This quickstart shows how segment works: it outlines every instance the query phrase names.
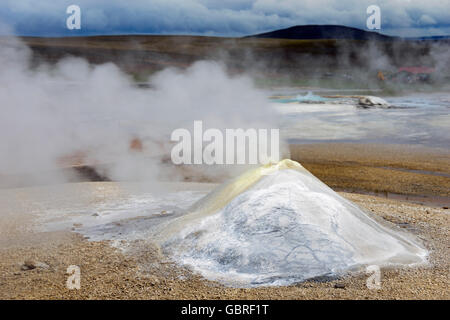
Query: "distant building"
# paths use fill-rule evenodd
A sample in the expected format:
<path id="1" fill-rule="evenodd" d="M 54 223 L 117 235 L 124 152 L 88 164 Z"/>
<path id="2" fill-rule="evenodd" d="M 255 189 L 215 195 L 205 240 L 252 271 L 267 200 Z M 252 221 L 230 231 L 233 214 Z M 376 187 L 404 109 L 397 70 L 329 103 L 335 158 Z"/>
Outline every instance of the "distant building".
<path id="1" fill-rule="evenodd" d="M 416 66 L 412 67 L 402 67 L 398 68 L 397 72 L 392 76 L 392 80 L 406 83 L 423 82 L 427 82 L 431 80 L 431 76 L 435 71 L 435 69 L 430 67 Z"/>

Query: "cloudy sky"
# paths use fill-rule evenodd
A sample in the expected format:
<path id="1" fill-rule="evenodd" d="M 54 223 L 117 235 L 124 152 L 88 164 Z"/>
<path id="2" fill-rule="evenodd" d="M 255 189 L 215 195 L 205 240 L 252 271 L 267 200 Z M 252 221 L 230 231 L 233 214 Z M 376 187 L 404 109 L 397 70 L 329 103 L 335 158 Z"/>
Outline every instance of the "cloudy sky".
<path id="1" fill-rule="evenodd" d="M 411 36 L 450 35 L 450 0 L 267 0 L 0 0 L 0 22 L 19 35 L 55 36 L 105 34 L 127 34 L 131 33 L 152 34 L 192 34 L 226 36 L 240 36 L 263 32 L 302 24 L 337 24 L 366 29 L 366 10 L 368 6 L 374 4 L 381 8 L 381 32 L 389 35 Z M 81 8 L 81 30 L 68 30 L 66 26 L 66 8 L 74 3 Z"/>

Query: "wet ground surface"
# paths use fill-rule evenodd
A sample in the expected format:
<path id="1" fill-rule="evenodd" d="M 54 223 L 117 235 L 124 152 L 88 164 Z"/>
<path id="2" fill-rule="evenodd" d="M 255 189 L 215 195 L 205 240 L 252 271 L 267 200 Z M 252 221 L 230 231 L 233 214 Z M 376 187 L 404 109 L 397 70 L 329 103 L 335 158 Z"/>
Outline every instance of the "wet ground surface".
<path id="1" fill-rule="evenodd" d="M 281 135 L 291 143 L 346 142 L 371 143 L 390 143 L 420 145 L 432 147 L 450 148 L 450 96 L 446 93 L 424 94 L 417 94 L 405 96 L 381 97 L 389 103 L 390 108 L 381 108 L 377 107 L 363 108 L 358 108 L 358 99 L 352 98 L 323 98 L 323 94 L 317 95 L 311 92 L 307 93 L 272 99 L 274 108 L 282 115 L 280 124 Z"/>

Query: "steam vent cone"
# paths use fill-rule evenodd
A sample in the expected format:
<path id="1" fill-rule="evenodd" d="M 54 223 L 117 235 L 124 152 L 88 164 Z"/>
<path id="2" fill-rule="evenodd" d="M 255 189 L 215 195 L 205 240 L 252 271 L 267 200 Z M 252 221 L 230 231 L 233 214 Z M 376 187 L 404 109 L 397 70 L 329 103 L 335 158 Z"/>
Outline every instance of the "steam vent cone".
<path id="1" fill-rule="evenodd" d="M 425 263 L 427 258 L 427 252 L 412 236 L 379 223 L 351 202 L 343 198 L 311 174 L 298 163 L 290 160 L 283 160 L 276 164 L 266 165 L 249 171 L 231 181 L 220 186 L 195 204 L 187 214 L 169 223 L 160 231 L 160 243 L 164 251 L 170 254 L 175 261 L 188 266 L 208 279 L 218 281 L 231 286 L 251 287 L 263 285 L 287 285 L 313 278 L 332 278 L 368 265 L 389 266 L 411 265 Z"/>

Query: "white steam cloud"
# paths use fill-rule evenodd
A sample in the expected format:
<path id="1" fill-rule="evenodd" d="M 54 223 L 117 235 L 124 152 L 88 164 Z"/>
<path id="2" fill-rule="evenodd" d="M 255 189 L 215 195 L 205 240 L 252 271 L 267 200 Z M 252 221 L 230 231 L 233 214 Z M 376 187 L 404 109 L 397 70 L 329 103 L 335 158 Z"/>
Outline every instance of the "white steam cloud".
<path id="1" fill-rule="evenodd" d="M 251 80 L 244 76 L 230 77 L 223 66 L 214 62 L 197 62 L 186 70 L 168 69 L 158 73 L 148 79 L 152 89 L 143 89 L 136 87 L 131 78 L 112 63 L 100 65 L 91 65 L 82 59 L 72 57 L 61 60 L 55 65 L 33 62 L 31 50 L 16 38 L 2 38 L 0 42 L 0 121 L 0 176 L 46 172 L 53 172 L 65 158 L 72 156 L 72 163 L 77 159 L 95 166 L 100 170 L 106 170 L 109 177 L 115 180 L 154 180 L 161 174 L 163 160 L 170 156 L 170 133 L 178 127 L 191 128 L 194 120 L 203 120 L 204 126 L 219 128 L 276 128 L 275 118 L 263 93 L 255 89 Z M 130 145 L 134 139 L 138 139 L 143 152 L 136 152 Z"/>

